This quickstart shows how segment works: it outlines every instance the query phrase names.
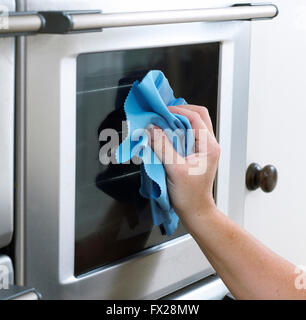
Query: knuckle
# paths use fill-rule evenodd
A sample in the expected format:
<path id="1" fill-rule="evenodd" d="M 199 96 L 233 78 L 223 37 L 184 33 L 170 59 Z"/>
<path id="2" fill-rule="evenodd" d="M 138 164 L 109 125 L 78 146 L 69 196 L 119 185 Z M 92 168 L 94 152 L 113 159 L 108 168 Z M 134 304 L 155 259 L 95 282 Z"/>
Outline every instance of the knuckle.
<path id="1" fill-rule="evenodd" d="M 202 106 L 204 107 L 201 107 L 201 113 L 205 119 L 206 118 L 209 117 L 209 111 L 206 107 Z"/>
<path id="2" fill-rule="evenodd" d="M 200 121 L 201 120 L 201 116 L 196 112 L 195 113 L 194 111 L 192 116 L 194 121 Z"/>
<path id="3" fill-rule="evenodd" d="M 221 151 L 220 145 L 216 142 L 215 143 L 213 147 L 213 152 L 216 158 L 219 158 Z"/>
<path id="4" fill-rule="evenodd" d="M 204 106 L 201 106 L 201 109 L 203 112 L 208 114 L 209 112 L 208 108 Z"/>

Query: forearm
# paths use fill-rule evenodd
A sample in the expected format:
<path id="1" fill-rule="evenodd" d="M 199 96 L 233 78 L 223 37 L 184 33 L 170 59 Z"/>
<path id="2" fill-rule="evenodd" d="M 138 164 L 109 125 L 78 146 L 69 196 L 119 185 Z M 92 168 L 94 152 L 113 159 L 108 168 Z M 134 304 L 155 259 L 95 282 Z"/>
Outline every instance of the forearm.
<path id="1" fill-rule="evenodd" d="M 296 289 L 296 281 L 304 276 L 295 273 L 295 266 L 271 251 L 242 228 L 220 212 L 216 207 L 212 197 L 212 188 L 216 173 L 218 161 L 220 154 L 220 149 L 213 131 L 213 127 L 207 109 L 197 106 L 181 106 L 169 107 L 170 112 L 188 117 L 195 134 L 195 153 L 183 158 L 175 152 L 171 143 L 161 129 L 150 131 L 150 142 L 155 152 L 164 165 L 167 173 L 167 181 L 168 191 L 175 211 L 180 217 L 184 225 L 197 242 L 204 253 L 232 293 L 237 299 L 306 299 L 306 289 Z M 194 168 L 194 163 L 207 163 L 205 171 L 199 170 L 197 175 L 190 174 L 189 169 Z M 172 159 L 174 153 L 179 162 L 170 162 L 165 160 Z M 159 134 L 153 139 L 154 131 Z"/>
<path id="2" fill-rule="evenodd" d="M 295 266 L 271 251 L 242 228 L 220 212 L 215 208 L 210 208 L 208 212 L 196 215 L 193 219 L 189 219 L 187 228 L 194 238 L 212 265 L 234 296 L 239 299 L 306 299 L 305 290 L 297 290 L 295 287 L 295 280 L 297 276 L 294 272 Z"/>

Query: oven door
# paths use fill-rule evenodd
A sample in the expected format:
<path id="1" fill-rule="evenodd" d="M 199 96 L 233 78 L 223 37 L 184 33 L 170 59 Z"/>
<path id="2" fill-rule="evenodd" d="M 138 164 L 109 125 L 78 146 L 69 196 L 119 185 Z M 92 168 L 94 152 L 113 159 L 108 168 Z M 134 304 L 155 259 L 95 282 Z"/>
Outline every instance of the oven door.
<path id="1" fill-rule="evenodd" d="M 13 231 L 13 194 L 14 186 L 13 182 L 14 176 L 14 74 L 15 52 L 15 43 L 14 38 L 0 38 L 0 50 L 1 54 L 0 59 L 0 90 L 1 94 L 0 105 L 0 187 L 0 249 L 10 243 Z M 6 28 L 6 18 L 8 14 L 8 11 L 14 11 L 15 7 L 14 1 L 7 0 L 0 3 L 0 28 Z"/>
<path id="2" fill-rule="evenodd" d="M 140 299 L 159 298 L 215 272 L 193 239 L 180 225 L 175 235 L 171 238 L 164 236 L 158 227 L 153 227 L 147 202 L 138 197 L 138 168 L 129 167 L 128 175 L 121 171 L 112 182 L 103 173 L 107 169 L 99 163 L 99 128 L 114 123 L 122 117 L 121 109 L 124 98 L 133 81 L 142 77 L 150 68 L 163 70 L 173 86 L 176 95 L 184 97 L 189 103 L 207 105 L 210 109 L 222 151 L 215 189 L 215 195 L 218 207 L 239 224 L 243 219 L 244 195 L 244 181 L 247 127 L 250 21 L 179 24 L 107 29 L 100 32 L 65 35 L 39 35 L 26 37 L 26 173 L 25 274 L 26 284 L 37 288 L 45 298 L 74 299 Z M 98 9 L 108 12 L 118 11 L 118 2 L 104 1 L 102 6 L 100 1 L 46 1 L 42 2 L 31 0 L 27 2 L 27 11 L 78 9 Z M 162 1 L 157 1 L 153 4 L 134 1 L 135 8 L 126 8 L 127 4 L 121 1 L 122 10 L 139 11 L 159 9 L 178 9 Z M 203 6 L 202 1 L 192 1 L 183 5 L 191 8 Z"/>

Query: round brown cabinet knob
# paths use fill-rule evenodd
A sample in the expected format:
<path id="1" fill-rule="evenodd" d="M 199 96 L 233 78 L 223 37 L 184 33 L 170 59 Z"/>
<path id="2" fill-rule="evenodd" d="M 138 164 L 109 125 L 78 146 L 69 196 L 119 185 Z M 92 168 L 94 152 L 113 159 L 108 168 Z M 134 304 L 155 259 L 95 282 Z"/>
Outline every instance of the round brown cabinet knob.
<path id="1" fill-rule="evenodd" d="M 278 176 L 276 168 L 272 165 L 268 165 L 263 168 L 261 168 L 257 163 L 253 163 L 249 165 L 249 166 L 246 173 L 246 185 L 249 191 L 250 190 L 255 190 L 259 187 L 265 192 L 272 192 L 274 189 L 277 183 L 277 178 Z"/>

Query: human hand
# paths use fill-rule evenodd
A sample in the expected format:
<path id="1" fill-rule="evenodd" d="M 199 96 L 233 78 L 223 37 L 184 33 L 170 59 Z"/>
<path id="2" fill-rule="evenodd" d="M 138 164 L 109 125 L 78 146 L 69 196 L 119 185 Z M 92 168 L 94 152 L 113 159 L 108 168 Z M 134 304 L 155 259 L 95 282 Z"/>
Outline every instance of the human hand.
<path id="1" fill-rule="evenodd" d="M 215 207 L 212 191 L 220 153 L 220 148 L 213 131 L 213 127 L 207 109 L 200 106 L 186 105 L 168 107 L 169 112 L 182 115 L 188 118 L 193 129 L 195 140 L 195 153 L 185 157 L 180 156 L 173 148 L 165 133 L 157 126 L 148 128 L 150 137 L 149 141 L 152 148 L 156 154 L 163 163 L 167 174 L 167 183 L 169 196 L 175 211 L 180 217 L 187 228 L 192 223 L 195 216 L 204 214 L 212 211 Z"/>

